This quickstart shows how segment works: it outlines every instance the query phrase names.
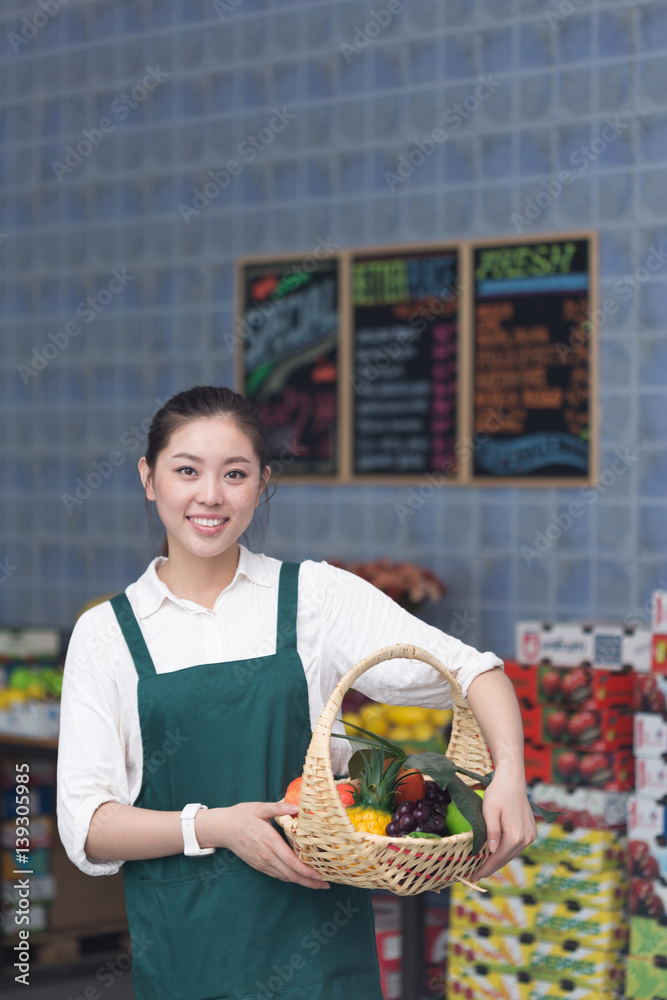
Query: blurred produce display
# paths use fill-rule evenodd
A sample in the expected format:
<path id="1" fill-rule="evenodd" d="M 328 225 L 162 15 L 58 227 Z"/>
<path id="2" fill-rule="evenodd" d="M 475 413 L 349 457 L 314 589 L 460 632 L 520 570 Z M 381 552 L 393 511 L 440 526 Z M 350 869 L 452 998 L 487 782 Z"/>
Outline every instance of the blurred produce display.
<path id="1" fill-rule="evenodd" d="M 344 563 L 336 560 L 329 560 L 330 564 L 354 573 L 371 583 L 401 605 L 411 610 L 427 600 L 440 600 L 447 592 L 447 586 L 430 571 L 417 567 L 410 563 L 393 563 L 388 557 L 372 561 Z"/>

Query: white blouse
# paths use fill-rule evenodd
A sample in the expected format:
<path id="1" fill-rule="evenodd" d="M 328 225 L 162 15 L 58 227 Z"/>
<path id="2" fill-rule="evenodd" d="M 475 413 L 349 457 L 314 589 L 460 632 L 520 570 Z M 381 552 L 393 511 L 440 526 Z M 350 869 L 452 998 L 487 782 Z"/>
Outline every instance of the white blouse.
<path id="1" fill-rule="evenodd" d="M 117 860 L 92 863 L 83 850 L 93 812 L 106 800 L 133 804 L 142 783 L 142 743 L 138 713 L 136 669 L 110 603 L 106 601 L 83 613 L 74 626 L 65 662 L 57 772 L 57 814 L 59 835 L 71 861 L 90 875 L 114 874 L 124 862 Z M 367 581 L 325 562 L 303 561 L 298 577 L 297 646 L 307 681 L 311 722 L 313 729 L 338 680 L 363 657 L 397 642 L 419 645 L 436 655 L 457 677 L 465 695 L 473 678 L 503 663 L 491 652 L 482 653 L 416 618 Z M 235 578 L 219 595 L 212 610 L 173 595 L 155 571 L 166 559 L 158 556 L 126 591 L 158 673 L 182 669 L 188 665 L 244 659 L 275 654 L 278 588 L 281 561 L 241 548 Z M 395 660 L 372 667 L 355 684 L 355 688 L 379 702 L 435 708 L 451 708 L 448 684 L 434 669 L 421 661 Z M 351 750 L 350 742 L 334 739 L 330 748 L 334 773 L 345 773 Z"/>

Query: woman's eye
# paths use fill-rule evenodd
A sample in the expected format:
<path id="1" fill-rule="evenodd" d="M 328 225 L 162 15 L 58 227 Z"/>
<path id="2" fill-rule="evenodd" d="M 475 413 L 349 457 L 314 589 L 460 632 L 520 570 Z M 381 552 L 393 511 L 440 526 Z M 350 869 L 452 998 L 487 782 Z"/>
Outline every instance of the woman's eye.
<path id="1" fill-rule="evenodd" d="M 196 474 L 196 470 L 195 470 L 191 467 L 181 467 L 176 470 L 177 472 L 190 473 Z M 190 477 L 189 475 L 185 477 Z"/>
<path id="2" fill-rule="evenodd" d="M 227 476 L 231 476 L 235 479 L 243 479 L 247 476 L 240 470 L 231 470 L 227 474 Z"/>

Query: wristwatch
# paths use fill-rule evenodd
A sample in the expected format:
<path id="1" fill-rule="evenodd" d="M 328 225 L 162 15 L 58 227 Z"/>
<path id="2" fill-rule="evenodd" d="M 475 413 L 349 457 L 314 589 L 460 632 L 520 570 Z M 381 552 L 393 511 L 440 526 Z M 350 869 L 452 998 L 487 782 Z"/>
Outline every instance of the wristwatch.
<path id="1" fill-rule="evenodd" d="M 188 856 L 196 856 L 207 855 L 215 852 L 216 848 L 212 847 L 205 848 L 201 848 L 198 843 L 196 836 L 194 824 L 194 819 L 199 810 L 204 810 L 209 807 L 200 803 L 189 803 L 183 809 L 180 815 L 183 834 L 184 846 L 184 854 Z"/>

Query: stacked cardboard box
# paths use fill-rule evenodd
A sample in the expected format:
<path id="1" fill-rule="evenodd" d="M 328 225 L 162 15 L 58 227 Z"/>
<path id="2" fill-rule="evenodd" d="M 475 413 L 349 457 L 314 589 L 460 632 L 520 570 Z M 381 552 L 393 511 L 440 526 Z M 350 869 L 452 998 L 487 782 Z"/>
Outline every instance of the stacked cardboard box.
<path id="1" fill-rule="evenodd" d="M 376 939 L 384 1000 L 402 1000 L 402 955 L 403 947 L 401 927 L 401 900 L 389 893 L 373 892 L 373 899 L 376 927 Z M 445 997 L 448 930 L 448 893 L 428 893 L 425 912 L 424 945 L 425 978 L 428 984 L 429 995 Z"/>
<path id="2" fill-rule="evenodd" d="M 651 639 L 648 630 L 627 629 L 614 625 L 547 625 L 529 622 L 517 625 L 517 661 L 505 661 L 505 671 L 514 684 L 524 720 L 526 773 L 535 803 L 560 812 L 557 824 L 538 823 L 538 837 L 528 850 L 485 883 L 490 892 L 480 896 L 458 884 L 452 891 L 449 967 L 450 989 L 475 998 L 552 998 L 569 996 L 572 1000 L 612 1000 L 623 986 L 623 952 L 628 940 L 625 830 L 629 795 L 634 786 L 633 722 L 630 710 L 633 696 L 633 668 L 647 661 Z"/>
<path id="3" fill-rule="evenodd" d="M 636 674 L 634 696 L 634 752 L 636 759 L 636 792 L 629 800 L 628 817 L 630 896 L 630 951 L 627 961 L 627 980 L 626 995 L 633 1000 L 651 1000 L 667 997 L 667 660 L 665 653 L 667 634 L 667 592 L 660 591 L 653 594 L 652 639 L 652 653 L 650 670 Z"/>

